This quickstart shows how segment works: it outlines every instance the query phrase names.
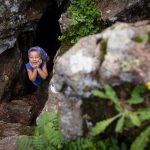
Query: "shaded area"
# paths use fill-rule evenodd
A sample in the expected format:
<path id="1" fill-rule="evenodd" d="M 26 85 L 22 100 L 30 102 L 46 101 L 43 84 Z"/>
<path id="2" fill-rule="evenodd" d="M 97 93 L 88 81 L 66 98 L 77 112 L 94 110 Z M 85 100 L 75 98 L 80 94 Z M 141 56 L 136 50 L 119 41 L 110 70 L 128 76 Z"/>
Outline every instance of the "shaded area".
<path id="1" fill-rule="evenodd" d="M 60 6 L 58 8 L 57 2 L 53 0 L 51 4 L 48 6 L 46 11 L 40 20 L 37 27 L 36 33 L 34 38 L 33 45 L 37 45 L 45 49 L 45 50 L 48 54 L 50 58 L 50 61 L 48 65 L 49 70 L 51 70 L 53 66 L 53 59 L 56 53 L 59 48 L 61 43 L 60 42 L 58 39 L 58 38 L 61 34 L 60 26 L 58 21 L 60 17 L 64 7 L 68 1 L 69 0 L 64 0 Z"/>

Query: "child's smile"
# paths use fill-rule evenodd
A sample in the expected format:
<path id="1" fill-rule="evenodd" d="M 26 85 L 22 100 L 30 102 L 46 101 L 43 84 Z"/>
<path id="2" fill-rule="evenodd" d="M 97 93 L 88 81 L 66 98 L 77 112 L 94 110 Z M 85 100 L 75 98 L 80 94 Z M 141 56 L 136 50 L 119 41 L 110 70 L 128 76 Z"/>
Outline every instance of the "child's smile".
<path id="1" fill-rule="evenodd" d="M 29 62 L 36 65 L 36 64 L 40 62 L 41 58 L 41 57 L 39 53 L 40 52 L 33 51 L 31 53 L 30 51 L 29 58 Z"/>

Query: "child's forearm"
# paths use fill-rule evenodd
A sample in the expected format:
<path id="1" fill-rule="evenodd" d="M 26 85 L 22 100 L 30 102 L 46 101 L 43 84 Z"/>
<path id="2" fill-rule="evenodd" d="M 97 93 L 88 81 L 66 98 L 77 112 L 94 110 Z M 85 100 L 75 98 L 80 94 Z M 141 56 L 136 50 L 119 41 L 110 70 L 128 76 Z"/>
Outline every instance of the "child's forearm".
<path id="1" fill-rule="evenodd" d="M 35 81 L 37 76 L 37 69 L 33 69 L 33 71 L 29 78 L 31 81 Z"/>
<path id="2" fill-rule="evenodd" d="M 41 77 L 41 78 L 46 79 L 48 75 L 48 74 L 41 69 L 42 68 L 37 68 L 37 70 L 39 74 Z"/>

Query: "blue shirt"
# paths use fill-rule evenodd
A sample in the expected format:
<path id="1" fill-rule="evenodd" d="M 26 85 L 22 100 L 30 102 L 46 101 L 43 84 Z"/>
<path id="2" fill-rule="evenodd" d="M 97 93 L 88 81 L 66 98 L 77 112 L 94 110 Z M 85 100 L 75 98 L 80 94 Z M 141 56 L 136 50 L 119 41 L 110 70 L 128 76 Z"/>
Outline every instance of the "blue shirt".
<path id="1" fill-rule="evenodd" d="M 39 86 L 40 86 L 43 80 L 39 74 L 38 73 L 35 81 L 33 81 L 33 83 L 34 85 Z M 32 71 L 33 71 L 33 67 L 29 64 L 31 63 L 27 63 L 26 65 L 25 63 L 26 68 Z M 44 65 L 44 63 L 42 62 L 39 67 L 42 69 L 42 68 Z"/>

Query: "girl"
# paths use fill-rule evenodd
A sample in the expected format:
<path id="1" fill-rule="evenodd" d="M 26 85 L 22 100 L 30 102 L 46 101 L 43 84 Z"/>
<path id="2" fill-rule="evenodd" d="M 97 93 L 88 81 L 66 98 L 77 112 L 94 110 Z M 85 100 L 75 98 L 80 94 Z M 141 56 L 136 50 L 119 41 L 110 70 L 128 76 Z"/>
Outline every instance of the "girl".
<path id="1" fill-rule="evenodd" d="M 27 71 L 29 79 L 30 80 L 34 83 L 33 84 L 39 87 L 41 84 L 43 79 L 46 79 L 48 75 L 47 67 L 46 62 L 48 60 L 48 56 L 46 52 L 41 48 L 37 46 L 33 47 L 28 50 L 28 56 L 29 62 L 26 64 L 25 64 Z"/>

